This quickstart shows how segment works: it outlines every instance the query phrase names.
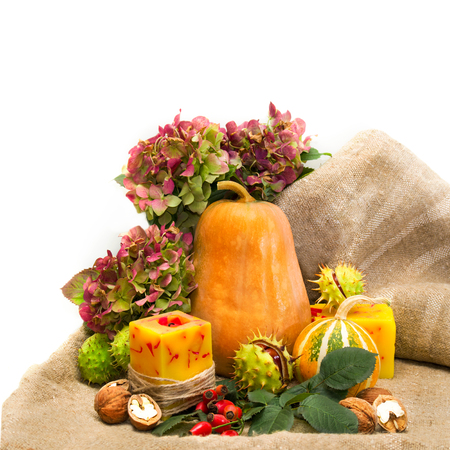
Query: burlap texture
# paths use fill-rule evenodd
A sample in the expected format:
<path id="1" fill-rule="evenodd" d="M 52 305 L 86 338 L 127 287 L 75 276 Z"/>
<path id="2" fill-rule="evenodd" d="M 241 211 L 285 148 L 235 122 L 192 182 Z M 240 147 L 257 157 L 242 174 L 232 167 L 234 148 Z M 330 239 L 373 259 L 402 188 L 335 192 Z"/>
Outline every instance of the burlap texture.
<path id="1" fill-rule="evenodd" d="M 406 432 L 394 435 L 379 431 L 372 435 L 342 435 L 320 434 L 298 419 L 292 431 L 254 437 L 224 438 L 215 435 L 205 438 L 171 436 L 159 438 L 148 432 L 137 432 L 129 422 L 117 425 L 103 425 L 92 407 L 98 387 L 81 382 L 77 368 L 78 349 L 86 337 L 83 327 L 74 334 L 43 364 L 31 367 L 24 376 L 19 387 L 3 405 L 1 449 L 121 449 L 246 448 L 289 449 L 294 448 L 345 449 L 450 449 L 450 368 L 450 347 L 447 343 L 450 336 L 449 306 L 450 300 L 450 187 L 403 146 L 379 131 L 367 131 L 359 134 L 320 169 L 284 191 L 277 202 L 286 213 L 291 223 L 298 257 L 305 280 L 314 279 L 319 263 L 335 264 L 340 260 L 350 261 L 366 271 L 370 296 L 391 296 L 397 328 L 396 358 L 394 379 L 380 380 L 376 386 L 389 388 L 404 404 L 408 412 L 409 424 Z M 317 297 L 312 283 L 306 283 L 311 300 Z"/>
<path id="2" fill-rule="evenodd" d="M 359 133 L 318 170 L 299 182 L 295 183 L 282 192 L 276 203 L 282 208 L 290 221 L 298 258 L 310 300 L 318 299 L 319 294 L 312 289 L 318 285 L 307 281 L 316 279 L 320 264 L 328 264 L 331 268 L 341 261 L 351 262 L 366 273 L 368 295 L 372 297 L 387 297 L 391 299 L 397 328 L 396 357 L 450 366 L 450 186 L 405 147 L 381 131 L 372 130 Z"/>

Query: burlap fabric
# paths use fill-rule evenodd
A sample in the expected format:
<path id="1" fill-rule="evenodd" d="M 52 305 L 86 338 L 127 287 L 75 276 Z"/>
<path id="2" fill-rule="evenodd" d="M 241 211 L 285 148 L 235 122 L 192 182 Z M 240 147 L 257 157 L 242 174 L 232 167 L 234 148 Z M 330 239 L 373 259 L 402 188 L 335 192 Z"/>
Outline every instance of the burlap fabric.
<path id="1" fill-rule="evenodd" d="M 317 279 L 318 265 L 324 263 L 332 267 L 340 261 L 350 262 L 366 272 L 368 296 L 391 298 L 397 327 L 396 356 L 404 358 L 450 366 L 450 186 L 405 147 L 380 131 L 373 130 L 359 133 L 319 170 L 285 190 L 276 202 L 287 215 L 292 228 L 296 250 L 310 300 L 318 298 L 318 291 L 310 290 L 318 285 L 307 281 Z"/>
<path id="2" fill-rule="evenodd" d="M 284 191 L 277 202 L 290 219 L 300 265 L 306 280 L 315 278 L 319 263 L 334 265 L 340 260 L 350 261 L 366 271 L 370 296 L 390 296 L 397 324 L 397 333 L 395 375 L 392 380 L 379 380 L 378 386 L 387 388 L 402 400 L 408 411 L 409 427 L 404 433 L 392 435 L 379 431 L 372 435 L 342 435 L 320 434 L 301 421 L 296 421 L 292 431 L 254 437 L 224 438 L 215 435 L 206 438 L 169 436 L 158 438 L 149 433 L 135 431 L 129 422 L 118 425 L 104 425 L 93 410 L 93 401 L 99 386 L 89 386 L 80 380 L 77 368 L 78 349 L 86 337 L 83 327 L 71 336 L 44 364 L 31 367 L 24 376 L 19 387 L 3 405 L 1 449 L 132 449 L 249 448 L 286 449 L 301 448 L 336 449 L 450 449 L 450 347 L 447 343 L 450 336 L 450 207 L 450 187 L 403 146 L 379 131 L 367 131 L 359 134 L 320 169 Z M 317 297 L 312 284 L 305 282 L 312 300 Z"/>

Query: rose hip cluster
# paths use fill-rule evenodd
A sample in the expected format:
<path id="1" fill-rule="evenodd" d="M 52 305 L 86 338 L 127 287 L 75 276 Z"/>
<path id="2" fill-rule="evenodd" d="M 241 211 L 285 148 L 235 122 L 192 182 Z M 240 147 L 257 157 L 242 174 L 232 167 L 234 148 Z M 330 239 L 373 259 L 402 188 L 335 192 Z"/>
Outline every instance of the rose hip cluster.
<path id="1" fill-rule="evenodd" d="M 228 392 L 228 388 L 224 385 L 219 385 L 214 389 L 209 389 L 203 392 L 203 400 L 196 405 L 196 410 L 200 410 L 207 415 L 207 421 L 200 421 L 189 430 L 191 434 L 197 436 L 207 436 L 214 432 L 224 436 L 237 436 L 241 433 L 232 428 L 237 427 L 241 432 L 243 428 L 242 413 L 241 408 L 237 406 L 231 401 L 224 398 Z"/>

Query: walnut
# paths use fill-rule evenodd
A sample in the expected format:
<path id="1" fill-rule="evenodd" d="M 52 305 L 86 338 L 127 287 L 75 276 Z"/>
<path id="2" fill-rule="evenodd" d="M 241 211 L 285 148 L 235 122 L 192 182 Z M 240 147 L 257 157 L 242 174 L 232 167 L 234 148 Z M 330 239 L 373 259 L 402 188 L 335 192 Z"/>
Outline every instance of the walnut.
<path id="1" fill-rule="evenodd" d="M 123 379 L 108 383 L 99 390 L 95 397 L 94 404 L 94 408 L 103 422 L 111 424 L 121 423 L 127 420 L 128 416 L 128 411 L 127 407 L 130 396 L 128 380 Z"/>
<path id="2" fill-rule="evenodd" d="M 128 412 L 131 422 L 136 429 L 146 431 L 155 427 L 161 418 L 162 413 L 158 405 L 151 397 L 146 394 L 145 393 L 132 395 L 129 399 L 128 404 Z"/>
<path id="3" fill-rule="evenodd" d="M 371 387 L 363 390 L 359 392 L 356 396 L 357 397 L 367 401 L 368 402 L 373 405 L 374 402 L 376 398 L 380 395 L 392 395 L 392 394 L 389 390 L 382 388 Z"/>
<path id="4" fill-rule="evenodd" d="M 364 434 L 372 434 L 374 431 L 377 423 L 377 419 L 374 407 L 370 403 L 365 400 L 355 397 L 349 397 L 340 401 L 339 404 L 351 410 L 357 416 L 359 424 L 358 428 L 358 432 Z"/>
<path id="5" fill-rule="evenodd" d="M 376 408 L 376 412 L 380 426 L 389 432 L 393 433 L 405 431 L 407 425 L 407 417 L 406 410 L 402 403 L 396 398 L 390 395 L 379 395 L 375 401 L 373 406 Z"/>

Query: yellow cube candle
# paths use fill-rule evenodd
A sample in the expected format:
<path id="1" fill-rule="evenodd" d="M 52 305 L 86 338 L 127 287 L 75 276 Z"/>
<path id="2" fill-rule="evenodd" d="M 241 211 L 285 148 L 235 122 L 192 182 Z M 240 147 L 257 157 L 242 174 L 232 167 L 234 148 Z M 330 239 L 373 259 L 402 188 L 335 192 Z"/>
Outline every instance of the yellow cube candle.
<path id="1" fill-rule="evenodd" d="M 379 378 L 392 378 L 394 375 L 394 362 L 395 350 L 396 328 L 392 308 L 385 304 L 363 304 L 356 305 L 352 308 L 346 318 L 352 321 L 363 327 L 371 337 L 377 346 L 381 362 Z M 322 318 L 334 317 L 336 309 L 331 309 L 325 304 L 311 305 L 312 321 Z"/>
<path id="2" fill-rule="evenodd" d="M 138 372 L 149 377 L 166 378 L 179 381 L 183 381 L 193 377 L 211 367 L 213 363 L 212 354 L 211 325 L 210 323 L 179 311 L 171 312 L 130 322 L 130 363 L 132 368 Z"/>

